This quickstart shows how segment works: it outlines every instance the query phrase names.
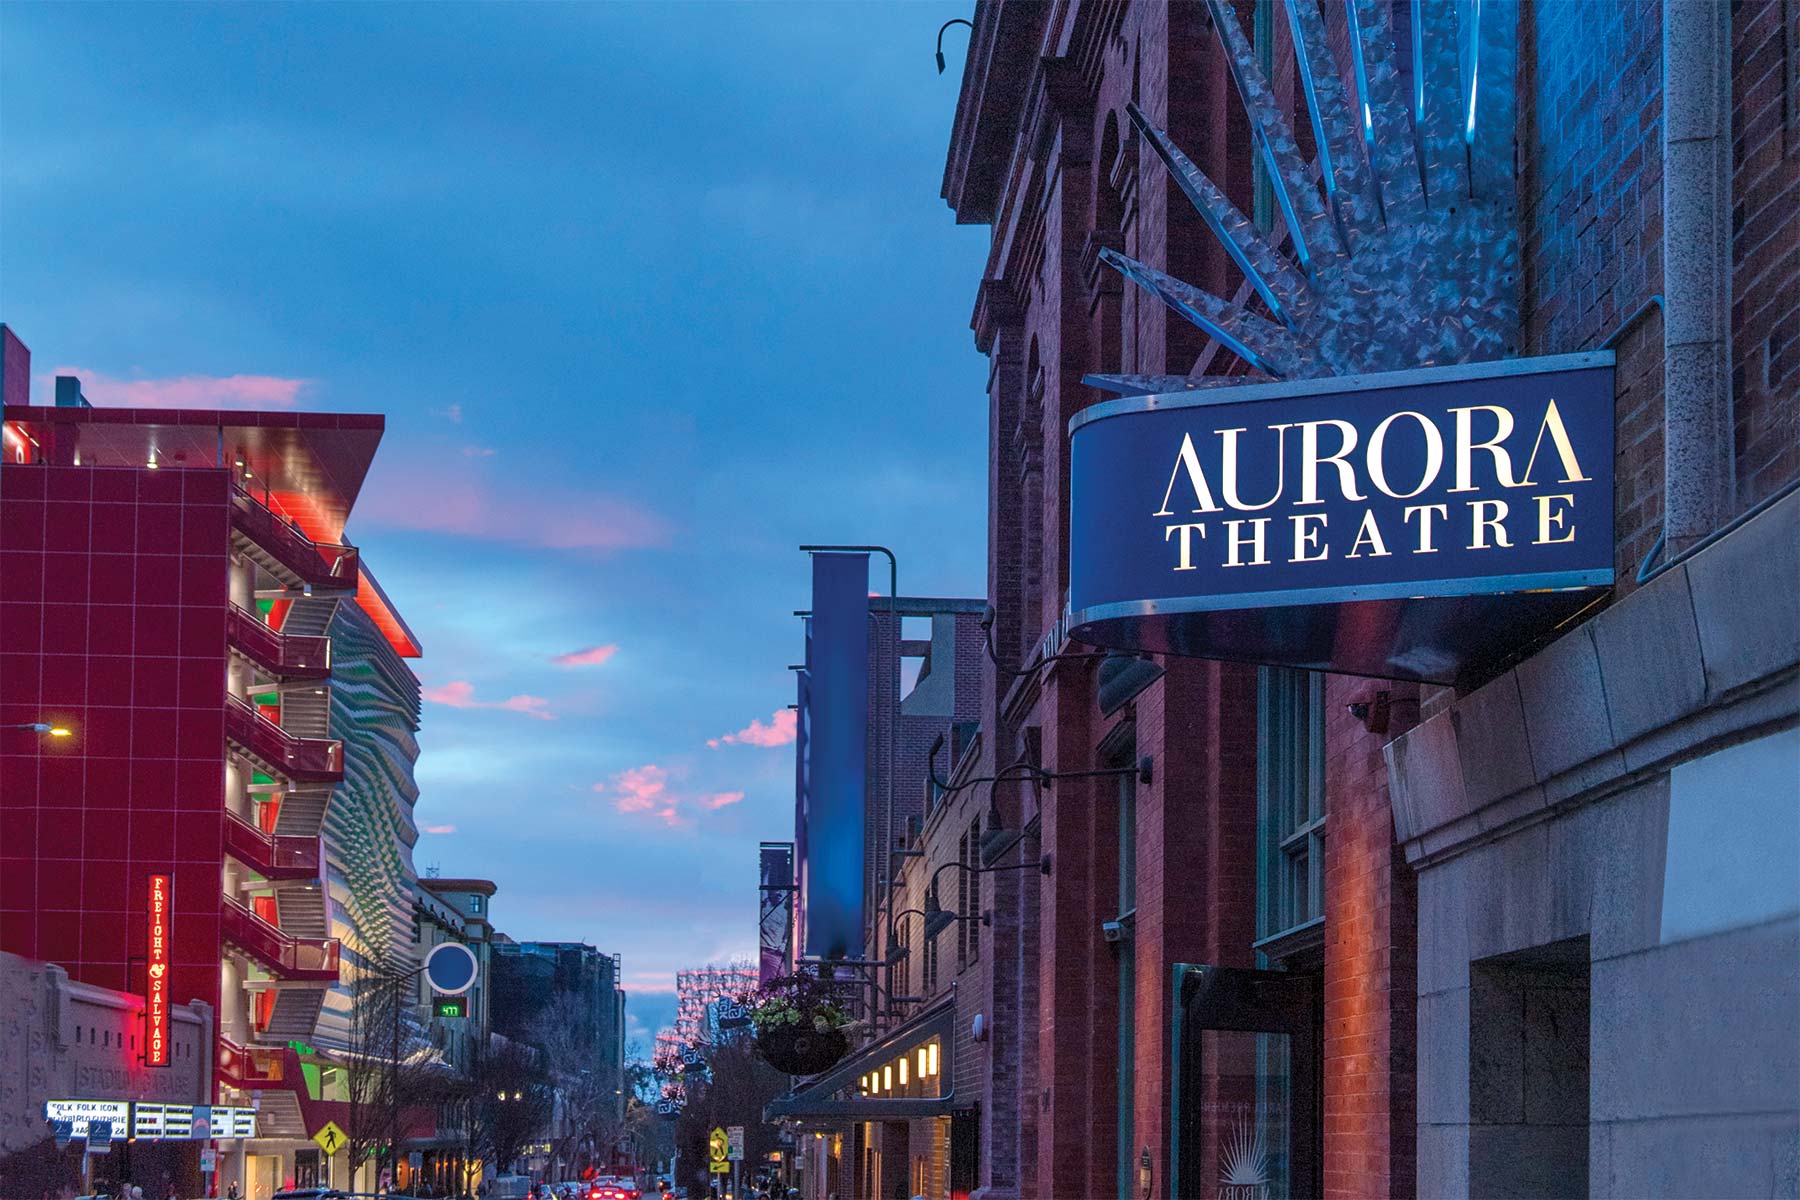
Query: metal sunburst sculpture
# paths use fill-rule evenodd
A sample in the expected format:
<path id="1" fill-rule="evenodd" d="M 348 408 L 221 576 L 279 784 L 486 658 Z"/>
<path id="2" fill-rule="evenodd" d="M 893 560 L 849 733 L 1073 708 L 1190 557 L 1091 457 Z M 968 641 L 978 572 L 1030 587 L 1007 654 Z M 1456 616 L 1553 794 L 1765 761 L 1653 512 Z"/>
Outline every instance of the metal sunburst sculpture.
<path id="1" fill-rule="evenodd" d="M 1280 0 L 1290 31 L 1303 118 L 1309 120 L 1317 158 L 1308 164 L 1228 0 L 1206 0 L 1247 114 L 1256 152 L 1270 182 L 1283 240 L 1273 244 L 1135 104 L 1128 113 L 1250 285 L 1244 303 L 1219 298 L 1109 249 L 1104 260 L 1269 379 L 1301 379 L 1498 359 L 1517 354 L 1519 336 L 1518 242 L 1513 158 L 1517 9 L 1513 0 L 1411 0 L 1411 97 L 1398 70 L 1389 0 L 1323 0 L 1341 15 L 1351 60 L 1344 71 L 1331 49 L 1320 0 Z M 1122 395 L 1147 395 L 1244 382 L 1241 378 L 1090 374 L 1087 384 Z"/>

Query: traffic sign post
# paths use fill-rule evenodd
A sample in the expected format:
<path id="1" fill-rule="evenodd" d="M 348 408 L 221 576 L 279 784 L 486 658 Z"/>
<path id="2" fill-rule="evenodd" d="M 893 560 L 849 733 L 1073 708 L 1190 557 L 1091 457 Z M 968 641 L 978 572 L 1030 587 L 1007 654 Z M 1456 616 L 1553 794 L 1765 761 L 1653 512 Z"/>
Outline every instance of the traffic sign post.
<path id="1" fill-rule="evenodd" d="M 741 1180 L 741 1164 L 744 1157 L 744 1127 L 740 1125 L 728 1126 L 728 1157 L 731 1165 L 732 1185 L 732 1193 L 734 1197 L 740 1197 L 742 1193 Z"/>
<path id="2" fill-rule="evenodd" d="M 715 1127 L 710 1133 L 708 1142 L 709 1158 L 709 1172 L 714 1175 L 725 1175 L 733 1168 L 730 1159 L 731 1141 L 727 1130 L 722 1127 Z"/>

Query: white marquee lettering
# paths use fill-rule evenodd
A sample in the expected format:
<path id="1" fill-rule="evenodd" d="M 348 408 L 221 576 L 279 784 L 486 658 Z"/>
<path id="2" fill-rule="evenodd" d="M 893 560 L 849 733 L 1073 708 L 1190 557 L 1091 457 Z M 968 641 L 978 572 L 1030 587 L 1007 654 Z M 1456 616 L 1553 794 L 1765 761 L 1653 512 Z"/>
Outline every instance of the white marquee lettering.
<path id="1" fill-rule="evenodd" d="M 1551 533 L 1553 527 L 1560 530 L 1565 528 L 1566 511 L 1552 508 L 1552 502 L 1560 502 L 1572 508 L 1575 497 L 1571 494 L 1549 494 L 1534 497 L 1538 507 L 1538 535 L 1534 544 L 1556 544 L 1572 542 L 1575 536 L 1573 524 L 1567 525 L 1565 536 L 1553 537 Z"/>
<path id="2" fill-rule="evenodd" d="M 1456 436 L 1455 485 L 1448 491 L 1465 492 L 1477 490 L 1471 482 L 1473 452 L 1486 451 L 1493 457 L 1496 473 L 1500 486 L 1509 488 L 1520 486 L 1513 476 L 1510 454 L 1502 445 L 1514 430 L 1514 420 L 1510 411 L 1499 406 L 1484 405 L 1449 409 L 1456 417 Z M 1479 442 L 1473 441 L 1473 415 L 1476 411 L 1495 414 L 1497 430 L 1492 438 Z"/>
<path id="3" fill-rule="evenodd" d="M 1402 514 L 1403 522 L 1410 522 L 1416 514 L 1419 518 L 1419 528 L 1418 543 L 1413 553 L 1433 553 L 1438 552 L 1433 543 L 1432 516 L 1447 520 L 1448 513 L 1447 504 L 1431 504 L 1405 507 Z"/>
<path id="4" fill-rule="evenodd" d="M 1323 503 L 1318 490 L 1319 467 L 1329 464 L 1337 469 L 1341 494 L 1346 500 L 1359 501 L 1367 498 L 1356 490 L 1355 469 L 1345 459 L 1356 447 L 1358 440 L 1356 428 L 1346 420 L 1329 419 L 1299 423 L 1302 433 L 1302 498 L 1296 504 L 1307 505 Z M 1334 454 L 1320 457 L 1318 430 L 1325 425 L 1334 426 L 1340 433 L 1343 443 Z"/>
<path id="5" fill-rule="evenodd" d="M 1267 564 L 1265 536 L 1269 518 L 1226 520 L 1228 539 L 1228 556 L 1225 567 Z M 1254 557 L 1247 563 L 1241 560 L 1240 553 L 1247 545 L 1254 551 Z M 1247 537 L 1240 532 L 1240 528 L 1247 525 L 1251 527 L 1251 534 Z"/>
<path id="6" fill-rule="evenodd" d="M 1153 516 L 1168 516 L 1173 514 L 1168 505 L 1176 482 L 1184 470 L 1195 495 L 1196 505 L 1193 512 L 1214 512 L 1221 511 L 1212 494 L 1198 459 L 1191 434 L 1185 434 L 1160 508 Z"/>
<path id="7" fill-rule="evenodd" d="M 1270 507 L 1281 498 L 1285 485 L 1285 431 L 1295 426 L 1291 424 L 1281 424 L 1267 427 L 1277 433 L 1275 457 L 1277 465 L 1277 479 L 1273 494 L 1261 504 L 1246 504 L 1239 495 L 1238 436 L 1248 430 L 1240 428 L 1217 431 L 1222 439 L 1222 489 L 1225 501 L 1230 508 L 1241 511 L 1257 511 Z"/>
<path id="8" fill-rule="evenodd" d="M 1487 540 L 1488 532 L 1492 533 L 1494 540 L 1492 546 L 1507 548 L 1512 546 L 1502 523 L 1508 515 L 1509 508 L 1506 502 L 1501 500 L 1478 500 L 1468 502 L 1472 518 L 1471 542 L 1467 549 L 1474 550 L 1492 548 Z M 1484 517 L 1484 512 L 1492 514 Z"/>
<path id="9" fill-rule="evenodd" d="M 1389 556 L 1390 552 L 1386 547 L 1372 510 L 1365 510 L 1357 535 L 1346 558 L 1358 558 L 1363 556 L 1361 548 L 1367 545 L 1372 547 L 1368 552 L 1368 556 L 1373 557 Z"/>
<path id="10" fill-rule="evenodd" d="M 1204 523 L 1169 524 L 1165 529 L 1165 544 L 1179 531 L 1179 551 L 1178 564 L 1174 569 L 1180 571 L 1195 570 L 1191 554 L 1192 546 L 1192 536 L 1196 531 L 1203 540 L 1207 531 Z"/>
<path id="11" fill-rule="evenodd" d="M 1554 399 L 1551 398 L 1534 442 L 1532 453 L 1520 483 L 1524 485 L 1533 485 L 1532 472 L 1545 434 L 1549 433 L 1564 472 L 1561 482 L 1568 483 L 1589 481 L 1589 477 L 1585 476 L 1576 458 L 1573 446 Z"/>
<path id="12" fill-rule="evenodd" d="M 1330 547 L 1320 545 L 1320 537 L 1327 524 L 1327 513 L 1312 514 L 1297 514 L 1290 517 L 1293 527 L 1294 549 L 1290 562 L 1315 562 L 1327 560 Z M 1308 522 L 1318 522 L 1318 528 L 1308 528 Z M 1307 549 L 1318 549 L 1316 554 L 1308 554 Z"/>
<path id="13" fill-rule="evenodd" d="M 1444 457 L 1443 439 L 1435 424 L 1424 415 L 1415 411 L 1403 410 L 1392 414 L 1380 422 L 1371 434 L 1366 451 L 1368 476 L 1378 491 L 1391 498 L 1406 499 L 1417 496 L 1426 490 L 1436 479 L 1441 470 Z M 1394 422 L 1403 417 L 1415 420 L 1421 428 L 1425 439 L 1426 461 L 1421 480 L 1411 491 L 1401 492 L 1392 489 L 1388 482 L 1383 458 L 1387 434 Z"/>

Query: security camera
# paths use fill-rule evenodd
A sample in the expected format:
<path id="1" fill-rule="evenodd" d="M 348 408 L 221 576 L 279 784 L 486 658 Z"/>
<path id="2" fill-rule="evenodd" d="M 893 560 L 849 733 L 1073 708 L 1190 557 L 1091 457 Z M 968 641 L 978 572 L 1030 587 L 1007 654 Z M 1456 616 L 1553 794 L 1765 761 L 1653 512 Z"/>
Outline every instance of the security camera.
<path id="1" fill-rule="evenodd" d="M 1119 942 L 1125 939 L 1126 933 L 1125 927 L 1121 921 L 1104 921 L 1102 925 L 1103 936 L 1105 941 L 1111 943 Z"/>

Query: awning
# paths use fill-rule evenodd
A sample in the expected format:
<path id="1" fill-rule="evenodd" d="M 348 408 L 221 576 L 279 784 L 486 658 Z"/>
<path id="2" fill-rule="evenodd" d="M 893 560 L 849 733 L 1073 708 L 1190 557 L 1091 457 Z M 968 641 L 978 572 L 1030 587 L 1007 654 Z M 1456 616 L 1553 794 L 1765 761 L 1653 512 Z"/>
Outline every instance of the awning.
<path id="1" fill-rule="evenodd" d="M 865 1120 L 904 1119 L 950 1115 L 955 1101 L 954 1048 L 956 1010 L 954 992 L 944 1001 L 847 1057 L 835 1067 L 815 1077 L 791 1093 L 765 1106 L 766 1121 L 785 1117 Z M 866 1096 L 858 1094 L 858 1078 L 935 1039 L 940 1044 L 938 1097 L 908 1097 Z"/>

